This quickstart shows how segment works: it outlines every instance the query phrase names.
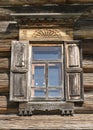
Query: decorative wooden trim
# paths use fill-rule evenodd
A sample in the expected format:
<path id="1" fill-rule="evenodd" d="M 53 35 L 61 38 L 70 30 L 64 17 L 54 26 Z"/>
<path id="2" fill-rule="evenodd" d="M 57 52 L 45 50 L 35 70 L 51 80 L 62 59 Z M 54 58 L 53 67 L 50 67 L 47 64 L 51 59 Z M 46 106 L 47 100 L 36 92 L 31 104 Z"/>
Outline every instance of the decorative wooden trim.
<path id="1" fill-rule="evenodd" d="M 13 20 L 13 21 L 17 21 L 17 22 L 20 27 L 27 28 L 31 25 L 33 26 L 31 27 L 35 27 L 39 25 L 40 28 L 40 25 L 44 27 L 49 26 L 49 27 L 52 26 L 52 27 L 56 25 L 56 26 L 61 25 L 66 25 L 67 28 L 68 24 L 70 28 L 70 26 L 72 27 L 74 23 L 82 14 L 83 13 L 76 13 L 78 14 L 74 13 L 14 13 L 10 14 Z"/>
<path id="2" fill-rule="evenodd" d="M 20 103 L 19 106 L 19 115 L 31 115 L 34 113 L 32 112 L 36 110 L 45 111 L 60 110 L 61 111 L 61 115 L 73 115 L 74 113 L 74 104 L 73 103 L 59 102 L 30 102 L 26 103 Z"/>
<path id="3" fill-rule="evenodd" d="M 36 28 L 34 29 L 20 29 L 19 32 L 19 39 L 22 40 L 36 41 L 40 42 L 38 41 L 64 41 L 69 40 L 69 41 L 73 39 L 72 36 L 73 35 L 67 34 L 67 33 L 65 29 L 60 28 L 60 29 L 55 28 L 51 29 L 53 28 L 37 28 L 39 29 Z"/>

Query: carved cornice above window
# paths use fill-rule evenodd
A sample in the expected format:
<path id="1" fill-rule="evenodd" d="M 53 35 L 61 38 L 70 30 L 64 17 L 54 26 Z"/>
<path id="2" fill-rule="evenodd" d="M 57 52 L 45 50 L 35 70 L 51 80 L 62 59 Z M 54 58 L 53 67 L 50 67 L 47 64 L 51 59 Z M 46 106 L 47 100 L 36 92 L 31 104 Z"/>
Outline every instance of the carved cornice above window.
<path id="1" fill-rule="evenodd" d="M 57 29 L 44 28 L 42 29 L 20 29 L 19 34 L 19 39 L 22 40 L 37 41 L 61 41 L 72 40 L 73 39 L 72 35 L 68 34 L 67 34 L 66 30 L 61 29 L 63 28 Z"/>
<path id="2" fill-rule="evenodd" d="M 31 25 L 31 27 L 38 27 L 38 26 L 40 27 L 49 26 L 47 27 L 51 26 L 49 27 L 54 26 L 58 26 L 62 25 L 66 26 L 64 25 L 69 26 L 73 26 L 73 25 L 77 18 L 78 19 L 80 17 L 81 13 L 78 13 L 77 16 L 75 12 L 75 14 L 73 13 L 29 13 L 25 14 L 19 13 L 15 13 L 17 14 L 11 14 L 12 18 L 13 21 L 17 21 L 18 25 L 21 27 L 26 28 Z"/>

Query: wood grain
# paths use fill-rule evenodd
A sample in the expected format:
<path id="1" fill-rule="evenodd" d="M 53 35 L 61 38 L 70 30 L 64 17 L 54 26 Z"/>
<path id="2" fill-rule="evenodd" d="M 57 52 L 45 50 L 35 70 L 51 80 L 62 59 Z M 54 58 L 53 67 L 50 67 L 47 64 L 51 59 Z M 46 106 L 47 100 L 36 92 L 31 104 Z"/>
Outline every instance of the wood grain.
<path id="1" fill-rule="evenodd" d="M 76 114 L 73 116 L 66 116 L 68 117 L 63 116 L 63 117 L 59 115 L 37 115 L 30 117 L 21 117 L 20 115 L 20 117 L 16 115 L 0 115 L 0 128 L 3 129 L 23 129 L 24 126 L 24 129 L 35 129 L 33 130 L 38 129 L 36 130 L 41 129 L 46 130 L 51 129 L 56 130 L 73 129 L 73 130 L 82 129 L 92 129 L 93 127 L 93 114 Z"/>
<path id="2" fill-rule="evenodd" d="M 63 31 L 64 29 L 66 33 L 67 34 L 71 36 L 75 39 L 81 40 L 82 47 L 83 51 L 83 56 L 84 86 L 84 102 L 83 107 L 75 107 L 75 113 L 87 113 L 87 115 L 74 115 L 74 117 L 65 117 L 67 118 L 56 116 L 36 116 L 31 117 L 3 116 L 0 115 L 0 129 L 6 128 L 6 129 L 10 128 L 10 126 L 15 129 L 15 128 L 20 127 L 21 128 L 20 124 L 26 128 L 39 128 L 46 129 L 50 128 L 55 129 L 71 128 L 75 129 L 82 128 L 89 129 L 89 128 L 93 129 L 93 76 L 93 0 L 53 0 L 49 1 L 45 0 L 39 1 L 41 0 L 20 0 L 22 1 L 16 0 L 0 0 L 0 114 L 13 114 L 13 113 L 17 114 L 18 112 L 18 103 L 14 103 L 9 101 L 9 97 L 10 91 L 9 93 L 10 85 L 10 70 L 11 48 L 11 41 L 14 40 L 18 40 L 19 38 L 19 28 L 17 23 L 16 22 L 13 18 L 11 22 L 11 18 L 10 14 L 13 13 L 51 13 L 60 13 L 64 14 L 65 12 L 66 16 L 64 17 L 63 15 L 61 23 L 62 24 L 58 23 L 62 26 L 57 26 L 58 22 L 51 22 L 51 25 L 49 26 L 49 23 L 43 20 L 41 23 L 37 22 L 37 25 L 29 19 L 29 21 L 27 20 L 23 27 L 26 25 L 31 28 L 40 27 L 39 24 L 44 26 L 43 27 L 45 28 L 47 26 L 51 27 L 55 27 L 55 26 L 59 28 L 62 27 Z M 63 6 L 58 6 L 54 5 L 50 8 L 49 5 L 42 6 L 40 5 L 47 4 L 59 4 Z M 65 22 L 65 18 L 70 18 L 71 22 L 66 21 L 66 24 Z M 6 121 L 7 119 L 9 122 L 5 123 Z M 28 6 L 23 6 L 25 5 L 30 5 Z M 12 122 L 10 123 L 9 119 Z M 39 44 L 34 44 L 37 45 Z"/>
<path id="3" fill-rule="evenodd" d="M 81 3 L 79 4 L 86 3 L 93 3 L 93 1 L 91 0 L 76 0 L 78 1 L 72 0 L 53 0 L 49 1 L 45 0 L 42 1 L 38 0 L 33 0 L 35 1 L 31 0 L 30 1 L 28 0 L 29 1 L 23 0 L 20 1 L 16 0 L 17 1 L 11 0 L 3 0 L 5 1 L 1 0 L 0 3 L 0 5 L 6 6 L 9 5 L 15 6 L 16 5 L 30 5 L 37 4 L 35 5 L 42 4 L 64 4 L 62 3 L 67 4 L 72 4 Z"/>

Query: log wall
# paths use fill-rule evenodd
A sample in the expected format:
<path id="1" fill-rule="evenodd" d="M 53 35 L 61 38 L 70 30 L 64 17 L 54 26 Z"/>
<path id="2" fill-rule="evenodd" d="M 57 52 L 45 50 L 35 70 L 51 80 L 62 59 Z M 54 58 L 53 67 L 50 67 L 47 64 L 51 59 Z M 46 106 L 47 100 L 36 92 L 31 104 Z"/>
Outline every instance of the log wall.
<path id="1" fill-rule="evenodd" d="M 10 62 L 11 56 L 10 52 L 11 48 L 11 41 L 14 40 L 18 40 L 19 33 L 17 24 L 12 21 L 11 22 L 10 13 L 22 12 L 25 13 L 30 12 L 30 10 L 33 12 L 40 12 L 40 8 L 45 12 L 51 11 L 51 9 L 48 10 L 48 7 L 37 7 L 37 11 L 36 8 L 28 7 L 29 8 L 22 6 L 24 7 L 15 6 L 17 7 L 12 7 L 13 4 L 14 5 L 24 5 L 25 2 L 26 5 L 26 1 L 24 0 L 23 0 L 24 2 L 19 2 L 18 0 L 15 4 L 15 1 L 9 0 L 8 1 L 8 2 L 1 0 L 0 3 L 0 46 L 0 113 L 17 113 L 18 111 L 18 103 L 14 103 L 9 101 L 9 93 L 10 69 Z M 82 42 L 81 42 L 83 50 L 83 58 L 84 84 L 84 94 L 85 100 L 83 106 L 84 107 L 75 107 L 76 114 L 77 113 L 93 113 L 93 17 L 92 13 L 93 13 L 92 9 L 87 13 L 86 14 L 88 15 L 83 15 L 76 21 L 75 21 L 73 29 L 74 39 L 81 39 Z M 69 12 L 70 11 L 76 13 L 81 13 L 86 12 L 86 7 L 91 8 L 89 7 L 93 7 L 93 5 L 91 4 L 89 5 L 75 5 L 71 6 L 65 5 L 61 8 L 56 10 L 57 12 L 64 11 L 64 7 L 65 9 L 65 13 Z M 88 0 L 78 0 L 77 3 L 87 3 L 88 1 Z M 77 1 L 73 0 L 68 0 L 70 4 L 71 3 L 75 3 Z M 54 6 L 52 12 L 55 12 L 55 7 Z M 89 0 L 89 2 L 92 3 L 93 1 L 91 0 Z M 87 16 L 89 16 L 90 20 L 88 20 Z M 12 5 L 11 6 L 6 6 L 6 4 L 8 5 Z M 31 1 L 28 1 L 28 5 L 30 2 Z M 61 2 L 62 2 L 62 0 L 58 0 Z M 67 0 L 63 0 L 63 2 L 65 1 Z M 41 2 L 39 0 L 37 1 Z"/>

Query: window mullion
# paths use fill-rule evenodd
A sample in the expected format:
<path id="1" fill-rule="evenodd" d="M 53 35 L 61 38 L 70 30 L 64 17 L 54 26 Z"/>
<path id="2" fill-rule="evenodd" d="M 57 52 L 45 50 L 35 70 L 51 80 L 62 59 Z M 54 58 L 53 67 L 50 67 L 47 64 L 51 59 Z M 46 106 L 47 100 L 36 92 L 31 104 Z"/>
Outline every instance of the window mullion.
<path id="1" fill-rule="evenodd" d="M 45 66 L 45 75 L 46 87 L 46 99 L 48 99 L 48 63 L 46 63 Z"/>

